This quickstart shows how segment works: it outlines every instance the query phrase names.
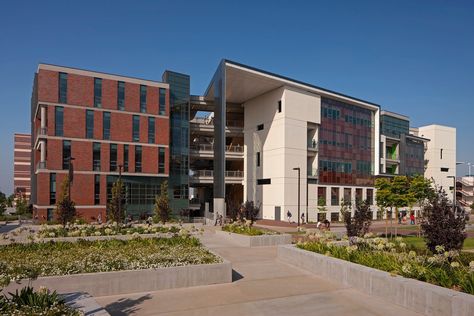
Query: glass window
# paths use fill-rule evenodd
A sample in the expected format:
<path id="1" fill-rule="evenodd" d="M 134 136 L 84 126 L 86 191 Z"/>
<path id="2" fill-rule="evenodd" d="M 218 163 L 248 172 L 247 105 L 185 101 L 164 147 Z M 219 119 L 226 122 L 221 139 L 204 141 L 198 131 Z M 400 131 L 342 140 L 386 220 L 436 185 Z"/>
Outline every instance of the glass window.
<path id="1" fill-rule="evenodd" d="M 111 117 L 111 116 L 110 112 L 103 112 L 103 139 L 109 140 L 110 138 L 110 129 L 111 121 L 110 123 Z"/>
<path id="2" fill-rule="evenodd" d="M 101 144 L 99 143 L 94 142 L 93 145 L 93 170 L 96 171 L 100 171 L 101 167 Z"/>
<path id="3" fill-rule="evenodd" d="M 110 171 L 116 171 L 117 169 L 117 144 L 110 144 Z"/>
<path id="4" fill-rule="evenodd" d="M 260 165 L 260 152 L 257 152 L 256 157 L 256 162 L 258 168 Z"/>
<path id="5" fill-rule="evenodd" d="M 50 173 L 50 205 L 54 205 L 56 202 L 56 173 Z"/>
<path id="6" fill-rule="evenodd" d="M 326 206 L 326 187 L 318 187 L 318 206 Z"/>
<path id="7" fill-rule="evenodd" d="M 100 175 L 95 175 L 94 178 L 94 205 L 96 205 L 100 204 Z"/>
<path id="8" fill-rule="evenodd" d="M 362 188 L 356 188 L 356 203 L 358 203 L 362 202 L 363 197 Z"/>
<path id="9" fill-rule="evenodd" d="M 69 169 L 70 160 L 71 156 L 71 141 L 67 140 L 64 140 L 63 143 L 63 170 L 65 170 Z"/>
<path id="10" fill-rule="evenodd" d="M 140 146 L 135 146 L 135 172 L 142 172 L 142 147 Z"/>
<path id="11" fill-rule="evenodd" d="M 123 170 L 124 172 L 128 172 L 129 166 L 129 145 L 124 145 L 123 160 L 124 164 L 123 167 L 124 168 Z"/>
<path id="12" fill-rule="evenodd" d="M 119 110 L 124 110 L 125 108 L 125 82 L 119 81 L 118 80 L 117 98 L 117 105 Z"/>
<path id="13" fill-rule="evenodd" d="M 94 130 L 94 111 L 92 110 L 86 110 L 86 138 L 93 138 Z"/>
<path id="14" fill-rule="evenodd" d="M 280 99 L 278 102 L 278 112 L 281 113 L 282 109 L 282 102 Z"/>
<path id="15" fill-rule="evenodd" d="M 140 85 L 140 112 L 145 113 L 146 111 L 146 102 L 147 90 L 147 86 L 143 85 Z"/>
<path id="16" fill-rule="evenodd" d="M 153 117 L 149 117 L 148 120 L 148 143 L 155 143 L 155 118 Z"/>
<path id="17" fill-rule="evenodd" d="M 165 173 L 165 148 L 161 147 L 159 147 L 158 164 L 158 173 Z"/>
<path id="18" fill-rule="evenodd" d="M 55 135 L 58 136 L 64 136 L 63 130 L 64 124 L 64 108 L 59 106 L 56 106 L 55 109 Z"/>
<path id="19" fill-rule="evenodd" d="M 339 205 L 339 188 L 333 187 L 331 189 L 331 205 L 335 206 Z"/>
<path id="20" fill-rule="evenodd" d="M 59 73 L 59 103 L 67 103 L 67 73 Z"/>
<path id="21" fill-rule="evenodd" d="M 94 107 L 99 107 L 99 109 L 102 105 L 102 79 L 98 78 L 94 78 Z"/>
<path id="22" fill-rule="evenodd" d="M 344 188 L 344 197 L 343 199 L 344 203 L 351 203 L 351 198 L 352 200 L 351 193 L 351 188 Z"/>
<path id="23" fill-rule="evenodd" d="M 132 130 L 133 135 L 132 135 L 134 143 L 135 142 L 139 142 L 140 138 L 139 132 L 140 130 L 140 117 L 137 115 L 133 115 L 133 132 Z"/>
<path id="24" fill-rule="evenodd" d="M 369 205 L 373 205 L 374 202 L 373 189 L 367 189 L 366 192 L 367 198 L 367 202 L 368 200 Z"/>
<path id="25" fill-rule="evenodd" d="M 166 115 L 166 89 L 162 88 L 160 88 L 159 91 L 159 114 L 162 115 Z"/>

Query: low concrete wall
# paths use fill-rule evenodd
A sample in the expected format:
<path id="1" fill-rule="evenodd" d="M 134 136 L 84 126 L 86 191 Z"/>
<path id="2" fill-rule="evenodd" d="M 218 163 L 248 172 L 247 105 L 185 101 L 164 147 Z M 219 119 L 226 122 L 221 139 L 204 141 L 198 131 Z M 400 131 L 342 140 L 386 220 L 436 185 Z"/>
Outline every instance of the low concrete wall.
<path id="1" fill-rule="evenodd" d="M 343 260 L 300 249 L 293 245 L 278 246 L 278 259 L 284 262 L 306 270 L 325 279 L 335 282 L 344 287 L 352 287 L 367 294 L 379 297 L 383 299 L 424 315 L 436 316 L 437 315 L 470 316 L 474 315 L 474 295 L 459 292 L 416 280 L 393 275 L 389 273 Z"/>
<path id="2" fill-rule="evenodd" d="M 256 236 L 249 236 L 240 234 L 225 232 L 227 231 L 216 230 L 216 234 L 219 238 L 223 238 L 243 247 L 249 247 L 270 246 L 291 244 L 292 240 L 291 235 L 287 234 L 264 235 Z"/>
<path id="3" fill-rule="evenodd" d="M 43 286 L 61 293 L 82 292 L 86 292 L 94 296 L 103 296 L 154 291 L 166 289 L 197 286 L 214 284 L 229 283 L 232 281 L 232 270 L 230 262 L 223 260 L 223 263 L 194 265 L 153 269 L 135 270 L 78 274 L 59 276 L 42 277 L 32 281 L 32 285 L 36 288 Z M 2 291 L 6 292 L 11 292 L 28 284 L 28 280 L 23 280 L 20 284 L 12 283 Z"/>

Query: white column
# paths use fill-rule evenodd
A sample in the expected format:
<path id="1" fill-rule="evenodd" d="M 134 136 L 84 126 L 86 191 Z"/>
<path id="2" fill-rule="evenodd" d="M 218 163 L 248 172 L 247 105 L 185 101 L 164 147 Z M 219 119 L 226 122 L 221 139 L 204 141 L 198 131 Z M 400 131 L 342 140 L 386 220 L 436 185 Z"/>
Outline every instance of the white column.
<path id="1" fill-rule="evenodd" d="M 40 109 L 41 113 L 41 128 L 45 128 L 46 126 L 46 108 L 43 106 L 42 105 Z"/>
<path id="2" fill-rule="evenodd" d="M 45 140 L 41 140 L 40 145 L 40 161 L 43 162 L 45 161 L 46 157 L 46 144 Z"/>

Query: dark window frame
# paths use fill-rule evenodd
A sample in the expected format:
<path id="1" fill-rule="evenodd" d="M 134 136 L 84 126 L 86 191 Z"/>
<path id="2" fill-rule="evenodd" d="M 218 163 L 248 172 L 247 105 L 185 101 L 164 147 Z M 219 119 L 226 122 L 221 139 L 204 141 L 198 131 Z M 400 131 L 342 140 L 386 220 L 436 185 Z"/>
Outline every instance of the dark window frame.
<path id="1" fill-rule="evenodd" d="M 132 118 L 132 141 L 135 142 L 139 142 L 140 140 L 140 116 L 136 115 L 133 115 Z"/>
<path id="2" fill-rule="evenodd" d="M 257 131 L 260 131 L 264 129 L 264 124 L 261 124 L 257 125 Z"/>
<path id="3" fill-rule="evenodd" d="M 154 144 L 156 139 L 155 135 L 156 129 L 155 127 L 156 121 L 154 117 L 148 117 L 148 143 L 153 144 Z"/>
<path id="4" fill-rule="evenodd" d="M 109 170 L 112 171 L 117 171 L 117 167 L 118 163 L 117 164 L 118 154 L 118 145 L 116 144 L 110 144 L 109 159 Z"/>
<path id="5" fill-rule="evenodd" d="M 56 198 L 57 186 L 56 177 L 56 173 L 50 173 L 50 187 L 49 191 L 50 197 L 49 196 L 50 201 L 50 205 L 52 205 L 56 204 Z"/>
<path id="6" fill-rule="evenodd" d="M 266 178 L 262 179 L 257 179 L 257 185 L 267 185 L 271 184 L 271 178 Z"/>
<path id="7" fill-rule="evenodd" d="M 60 106 L 56 106 L 55 109 L 55 136 L 64 136 L 64 107 Z"/>
<path id="8" fill-rule="evenodd" d="M 93 155 L 92 159 L 93 167 L 93 171 L 100 171 L 101 169 L 101 143 L 97 142 L 93 142 L 92 144 L 93 150 Z"/>
<path id="9" fill-rule="evenodd" d="M 121 81 L 118 81 L 117 84 L 117 109 L 122 111 L 125 110 L 125 82 Z"/>
<path id="10" fill-rule="evenodd" d="M 256 154 L 256 166 L 259 167 L 260 167 L 261 163 L 261 154 L 262 153 L 258 152 Z"/>
<path id="11" fill-rule="evenodd" d="M 67 100 L 68 74 L 63 72 L 59 72 L 58 81 L 58 99 L 59 103 L 66 104 L 67 102 Z"/>
<path id="12" fill-rule="evenodd" d="M 136 145 L 135 148 L 135 172 L 142 172 L 142 156 L 143 154 L 141 145 Z"/>
<path id="13" fill-rule="evenodd" d="M 94 138 L 94 111 L 92 110 L 86 110 L 86 131 L 85 136 L 87 139 L 91 139 Z"/>
<path id="14" fill-rule="evenodd" d="M 282 111 L 282 102 L 280 99 L 278 102 L 278 113 L 281 113 Z"/>
<path id="15" fill-rule="evenodd" d="M 94 205 L 99 205 L 100 203 L 100 176 L 99 174 L 95 174 L 94 177 Z"/>
<path id="16" fill-rule="evenodd" d="M 72 150 L 72 144 L 70 140 L 63 140 L 62 145 L 62 169 L 64 170 L 68 170 L 69 168 L 70 161 Z"/>
<path id="17" fill-rule="evenodd" d="M 158 173 L 165 173 L 166 154 L 166 151 L 164 147 L 159 147 L 158 150 Z"/>
<path id="18" fill-rule="evenodd" d="M 142 113 L 146 113 L 147 109 L 147 104 L 146 100 L 147 96 L 147 86 L 145 85 L 140 85 L 140 112 Z"/>
<path id="19" fill-rule="evenodd" d="M 159 88 L 159 115 L 166 115 L 166 90 L 168 89 L 163 88 Z"/>
<path id="20" fill-rule="evenodd" d="M 102 106 L 102 79 L 100 78 L 94 78 L 94 107 L 101 108 Z"/>
<path id="21" fill-rule="evenodd" d="M 103 139 L 106 140 L 110 140 L 111 136 L 111 113 L 104 110 L 102 118 L 103 120 Z"/>
<path id="22" fill-rule="evenodd" d="M 128 172 L 129 168 L 129 145 L 127 144 L 124 145 L 123 158 L 123 170 L 124 172 Z"/>

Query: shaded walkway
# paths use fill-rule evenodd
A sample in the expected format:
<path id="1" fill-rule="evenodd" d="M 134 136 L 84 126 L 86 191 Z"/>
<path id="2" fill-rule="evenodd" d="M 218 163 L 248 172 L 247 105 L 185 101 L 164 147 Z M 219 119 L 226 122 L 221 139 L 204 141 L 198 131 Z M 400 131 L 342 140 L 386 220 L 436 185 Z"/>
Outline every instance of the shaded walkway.
<path id="1" fill-rule="evenodd" d="M 234 282 L 230 284 L 215 285 L 158 291 L 149 293 L 141 293 L 103 297 L 96 297 L 97 302 L 105 307 L 113 315 L 121 315 L 125 313 L 133 315 L 271 315 L 380 315 L 386 316 L 403 314 L 404 316 L 419 315 L 403 308 L 364 294 L 350 288 L 344 288 L 289 265 L 279 262 L 276 258 L 276 247 L 248 248 L 238 247 L 228 242 L 216 238 L 212 228 L 206 228 L 206 233 L 201 239 L 205 245 L 231 262 L 234 270 Z"/>

